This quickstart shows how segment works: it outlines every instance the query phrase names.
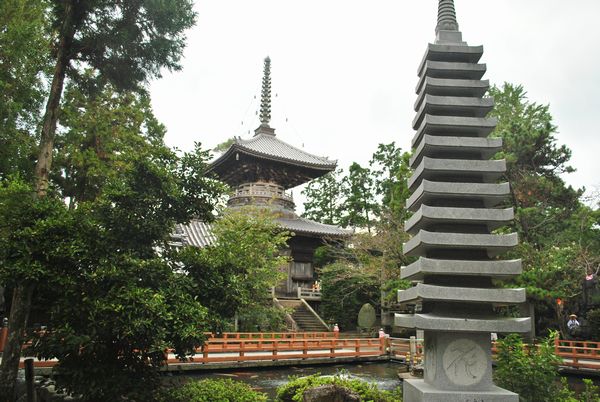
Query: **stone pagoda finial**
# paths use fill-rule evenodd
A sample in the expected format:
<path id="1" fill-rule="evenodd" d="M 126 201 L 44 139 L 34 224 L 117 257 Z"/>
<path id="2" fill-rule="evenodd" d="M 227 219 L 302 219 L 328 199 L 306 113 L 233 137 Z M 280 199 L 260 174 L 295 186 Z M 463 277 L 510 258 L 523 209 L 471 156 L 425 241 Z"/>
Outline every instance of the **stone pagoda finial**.
<path id="1" fill-rule="evenodd" d="M 260 126 L 255 131 L 255 135 L 262 134 L 275 135 L 274 130 L 269 124 L 271 117 L 271 84 L 270 67 L 271 59 L 267 56 L 264 60 L 264 68 L 263 73 L 261 94 L 260 113 Z"/>
<path id="2" fill-rule="evenodd" d="M 439 0 L 438 11 L 438 19 L 435 31 L 436 33 L 436 43 L 459 44 L 465 44 L 462 40 L 462 35 L 459 30 L 454 3 L 454 0 Z"/>
<path id="3" fill-rule="evenodd" d="M 438 20 L 436 28 L 436 33 L 441 30 L 452 31 L 459 31 L 455 8 L 453 0 L 439 0 L 438 15 Z"/>

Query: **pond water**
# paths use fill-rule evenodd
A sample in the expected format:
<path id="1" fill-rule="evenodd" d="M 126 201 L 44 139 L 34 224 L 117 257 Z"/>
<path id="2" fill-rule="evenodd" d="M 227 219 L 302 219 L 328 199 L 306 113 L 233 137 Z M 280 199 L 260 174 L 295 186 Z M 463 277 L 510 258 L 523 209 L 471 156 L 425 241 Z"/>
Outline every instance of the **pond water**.
<path id="1" fill-rule="evenodd" d="M 275 397 L 277 387 L 288 382 L 289 376 L 307 376 L 319 373 L 323 375 L 332 375 L 343 372 L 352 378 L 357 378 L 376 383 L 380 389 L 392 390 L 402 384 L 397 375 L 400 365 L 393 363 L 365 362 L 358 364 L 332 365 L 304 366 L 291 366 L 278 368 L 229 370 L 225 371 L 206 373 L 201 372 L 176 376 L 190 379 L 219 378 L 229 378 L 247 383 L 257 390 L 266 393 L 271 398 Z"/>
<path id="2" fill-rule="evenodd" d="M 231 369 L 226 371 L 189 373 L 173 376 L 171 380 L 189 380 L 211 378 L 229 378 L 247 383 L 256 390 L 266 393 L 271 398 L 275 397 L 277 387 L 288 382 L 289 376 L 306 376 L 319 373 L 323 375 L 334 375 L 340 373 L 345 373 L 351 378 L 358 378 L 370 382 L 375 382 L 380 389 L 392 390 L 403 384 L 397 377 L 398 371 L 402 365 L 390 362 L 367 362 L 358 364 L 303 366 L 292 366 L 276 368 L 252 369 Z M 582 378 L 575 376 L 567 376 L 570 388 L 579 393 L 584 389 Z M 600 376 L 593 378 L 595 385 L 600 385 Z"/>

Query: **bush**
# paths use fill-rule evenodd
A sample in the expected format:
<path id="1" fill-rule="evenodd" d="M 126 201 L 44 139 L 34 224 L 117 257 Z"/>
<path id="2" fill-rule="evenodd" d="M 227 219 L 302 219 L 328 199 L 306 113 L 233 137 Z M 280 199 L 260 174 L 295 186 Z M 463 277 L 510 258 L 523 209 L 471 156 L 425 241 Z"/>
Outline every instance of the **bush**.
<path id="1" fill-rule="evenodd" d="M 600 402 L 598 394 L 598 387 L 593 385 L 591 380 L 584 379 L 585 389 L 579 400 L 569 388 L 565 378 L 560 378 L 557 367 L 561 360 L 554 354 L 553 333 L 548 339 L 534 347 L 524 347 L 522 340 L 518 335 L 512 334 L 498 341 L 497 346 L 498 350 L 497 365 L 494 375 L 496 384 L 509 390 L 519 394 L 521 401 L 528 402 Z"/>
<path id="2" fill-rule="evenodd" d="M 250 386 L 242 382 L 236 381 L 229 379 L 207 379 L 199 381 L 191 381 L 181 386 L 165 391 L 160 401 L 163 402 L 267 402 L 267 395 L 253 390 Z"/>
<path id="3" fill-rule="evenodd" d="M 298 402 L 302 401 L 304 392 L 309 389 L 324 385 L 331 384 L 346 388 L 358 393 L 363 401 L 384 402 L 402 402 L 401 391 L 400 386 L 394 392 L 379 390 L 375 384 L 366 382 L 358 379 L 350 379 L 346 378 L 341 375 L 337 375 L 330 377 L 323 377 L 317 374 L 306 377 L 290 377 L 290 381 L 286 384 L 278 387 L 276 401 L 281 402 Z"/>
<path id="4" fill-rule="evenodd" d="M 590 331 L 590 338 L 596 341 L 600 341 L 600 308 L 595 308 L 597 309 L 592 309 L 588 311 L 586 316 L 588 324 Z"/>

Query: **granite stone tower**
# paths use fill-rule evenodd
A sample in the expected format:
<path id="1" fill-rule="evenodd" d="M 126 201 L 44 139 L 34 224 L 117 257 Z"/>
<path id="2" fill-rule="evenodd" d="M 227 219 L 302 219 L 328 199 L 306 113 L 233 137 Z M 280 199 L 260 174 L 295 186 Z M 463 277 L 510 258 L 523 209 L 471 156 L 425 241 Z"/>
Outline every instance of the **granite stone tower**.
<path id="1" fill-rule="evenodd" d="M 439 0 L 438 18 L 435 43 L 429 44 L 418 70 L 417 98 L 415 108 L 412 167 L 415 171 L 409 181 L 411 194 L 406 206 L 415 213 L 405 224 L 405 230 L 413 236 L 403 247 L 405 255 L 420 257 L 417 261 L 402 269 L 401 277 L 416 282 L 415 287 L 398 292 L 399 303 L 416 305 L 415 314 L 396 314 L 394 325 L 424 330 L 425 358 L 423 380 L 405 380 L 404 397 L 405 402 L 424 401 L 479 401 L 492 402 L 518 401 L 518 395 L 495 386 L 492 380 L 490 333 L 527 332 L 530 328 L 530 318 L 502 318 L 494 311 L 494 307 L 525 302 L 525 289 L 494 288 L 492 281 L 517 275 L 521 272 L 521 260 L 501 260 L 498 256 L 517 244 L 517 234 L 497 234 L 492 232 L 513 219 L 513 208 L 498 208 L 509 195 L 509 183 L 500 182 L 506 169 L 505 160 L 489 160 L 502 148 L 501 138 L 487 138 L 496 125 L 496 120 L 485 116 L 493 109 L 493 99 L 484 96 L 490 83 L 482 79 L 487 65 L 478 63 L 483 53 L 483 46 L 467 46 L 459 29 L 453 0 Z"/>

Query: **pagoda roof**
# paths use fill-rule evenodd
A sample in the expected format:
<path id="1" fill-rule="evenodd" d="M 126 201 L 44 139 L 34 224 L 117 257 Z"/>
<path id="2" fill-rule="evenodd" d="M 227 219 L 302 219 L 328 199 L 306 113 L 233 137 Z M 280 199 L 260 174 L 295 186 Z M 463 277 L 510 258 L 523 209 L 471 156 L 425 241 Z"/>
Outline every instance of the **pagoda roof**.
<path id="1" fill-rule="evenodd" d="M 277 138 L 273 131 L 263 130 L 259 127 L 255 136 L 247 140 L 236 138 L 234 143 L 219 157 L 210 163 L 206 173 L 214 172 L 222 180 L 230 184 L 239 184 L 245 180 L 238 177 L 247 169 L 247 165 L 261 165 L 273 162 L 277 165 L 279 170 L 288 170 L 289 174 L 284 174 L 286 183 L 280 183 L 287 188 L 294 187 L 312 179 L 319 177 L 335 169 L 337 165 L 337 160 L 331 160 L 326 157 L 317 156 L 295 147 Z M 247 156 L 242 158 L 239 156 Z"/>
<path id="2" fill-rule="evenodd" d="M 291 232 L 296 235 L 314 236 L 323 237 L 347 237 L 353 234 L 353 230 L 346 229 L 333 225 L 324 224 L 300 217 L 294 218 L 278 218 L 274 220 L 279 223 L 282 228 Z M 177 224 L 174 235 L 173 243 L 179 245 L 188 246 L 188 245 L 202 248 L 212 244 L 216 239 L 213 234 L 211 224 L 198 220 L 193 220 L 186 224 Z"/>
<path id="3" fill-rule="evenodd" d="M 259 133 L 252 138 L 247 140 L 239 138 L 235 138 L 235 142 L 218 158 L 210 164 L 208 171 L 217 170 L 219 166 L 229 159 L 235 157 L 235 153 L 240 152 L 255 156 L 259 158 L 275 161 L 297 166 L 323 170 L 328 172 L 334 169 L 337 165 L 337 160 L 331 160 L 326 157 L 317 156 L 295 147 L 285 142 L 278 139 L 275 135 Z"/>

